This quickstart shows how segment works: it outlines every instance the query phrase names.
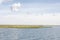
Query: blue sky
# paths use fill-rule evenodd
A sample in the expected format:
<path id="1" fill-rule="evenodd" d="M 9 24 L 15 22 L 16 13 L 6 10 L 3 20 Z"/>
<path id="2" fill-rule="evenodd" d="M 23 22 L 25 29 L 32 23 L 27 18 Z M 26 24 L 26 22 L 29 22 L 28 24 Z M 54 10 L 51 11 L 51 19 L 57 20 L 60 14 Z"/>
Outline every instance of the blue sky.
<path id="1" fill-rule="evenodd" d="M 37 13 L 40 14 L 40 13 L 60 13 L 59 9 L 60 10 L 60 0 L 13 0 L 9 2 L 3 2 L 0 4 L 0 9 L 3 9 L 0 11 L 0 14 L 1 14 L 1 11 L 5 11 L 4 13 L 2 12 L 3 14 L 5 14 L 5 12 L 6 12 L 6 15 L 8 12 L 6 12 L 8 9 L 10 13 L 10 6 L 15 3 L 18 3 L 18 2 L 21 3 L 22 7 L 19 11 L 23 12 L 21 14 L 27 13 L 27 12 L 34 13 L 34 14 Z M 23 13 L 24 10 L 24 13 Z M 5 11 L 6 10 L 6 11 Z"/>
<path id="2" fill-rule="evenodd" d="M 60 15 L 59 14 L 60 14 L 60 0 L 0 0 L 0 18 L 1 20 L 0 20 L 0 24 L 34 24 L 37 23 L 37 24 L 44 24 L 45 22 L 47 22 L 46 24 L 49 24 L 49 23 L 51 24 L 50 22 L 47 22 L 47 20 L 50 21 L 51 20 L 51 22 L 54 21 L 53 24 L 55 23 L 55 24 L 60 24 L 60 23 L 57 22 L 60 20 L 59 17 Z M 18 11 L 14 11 L 15 12 L 11 11 L 11 6 L 16 3 L 17 4 L 17 3 L 20 3 L 21 4 L 21 8 L 20 7 Z M 52 18 L 50 20 L 47 19 L 50 17 L 50 15 L 52 15 L 51 17 L 53 17 L 54 13 L 55 15 L 59 15 L 59 16 L 55 16 L 53 19 Z M 40 20 L 41 18 L 43 19 L 41 20 L 42 22 L 40 23 Z M 41 16 L 41 14 L 45 15 L 45 16 Z M 58 20 L 56 20 L 54 18 L 58 18 Z M 35 19 L 38 19 L 38 20 L 34 21 Z M 38 21 L 38 22 L 35 22 Z M 39 16 L 37 17 L 37 16 Z M 17 17 L 15 18 L 15 17 Z M 20 20 L 20 19 L 22 19 Z M 29 20 L 29 19 L 31 19 Z M 14 21 L 14 20 L 16 20 Z M 22 21 L 22 20 L 24 20 Z M 42 20 L 44 20 L 42 21 Z M 28 16 L 29 15 L 29 16 Z M 47 16 L 46 16 L 47 15 Z M 27 18 L 28 17 L 28 18 Z M 40 17 L 41 17 L 41 18 Z M 47 18 L 48 17 L 48 18 Z M 46 18 L 46 19 L 45 19 Z M 10 19 L 10 20 L 9 19 Z M 55 20 L 55 21 L 54 20 Z M 33 22 L 34 21 L 34 22 Z M 44 22 L 43 22 L 44 21 Z"/>

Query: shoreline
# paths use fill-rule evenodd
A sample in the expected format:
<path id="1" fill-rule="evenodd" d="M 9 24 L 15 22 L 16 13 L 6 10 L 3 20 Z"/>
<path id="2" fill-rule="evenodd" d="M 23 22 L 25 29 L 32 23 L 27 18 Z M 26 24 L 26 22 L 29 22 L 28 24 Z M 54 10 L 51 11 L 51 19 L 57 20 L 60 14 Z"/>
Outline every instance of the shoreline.
<path id="1" fill-rule="evenodd" d="M 0 28 L 51 28 L 43 25 L 0 25 Z"/>

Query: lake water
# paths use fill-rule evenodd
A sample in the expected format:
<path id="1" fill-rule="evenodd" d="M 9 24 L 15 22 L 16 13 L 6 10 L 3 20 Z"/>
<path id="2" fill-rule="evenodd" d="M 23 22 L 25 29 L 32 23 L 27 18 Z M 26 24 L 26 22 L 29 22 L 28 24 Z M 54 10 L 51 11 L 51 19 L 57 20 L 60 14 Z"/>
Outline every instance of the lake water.
<path id="1" fill-rule="evenodd" d="M 22 29 L 10 28 L 0 28 L 0 40 L 60 40 L 60 27 L 56 27 L 54 28 L 43 28 L 31 29 Z"/>

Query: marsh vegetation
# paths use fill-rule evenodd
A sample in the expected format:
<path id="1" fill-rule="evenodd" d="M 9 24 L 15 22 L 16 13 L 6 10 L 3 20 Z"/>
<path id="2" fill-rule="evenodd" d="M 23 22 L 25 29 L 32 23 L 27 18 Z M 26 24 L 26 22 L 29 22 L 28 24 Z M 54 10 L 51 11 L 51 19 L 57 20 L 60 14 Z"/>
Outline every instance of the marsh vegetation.
<path id="1" fill-rule="evenodd" d="M 40 25 L 0 25 L 0 28 L 44 28 L 44 26 Z"/>

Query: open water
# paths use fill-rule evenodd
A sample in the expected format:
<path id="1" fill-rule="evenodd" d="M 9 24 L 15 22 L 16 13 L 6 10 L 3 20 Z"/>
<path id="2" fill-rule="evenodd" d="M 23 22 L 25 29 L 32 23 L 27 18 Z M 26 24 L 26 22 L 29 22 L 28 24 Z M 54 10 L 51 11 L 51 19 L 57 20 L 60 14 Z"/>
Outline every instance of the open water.
<path id="1" fill-rule="evenodd" d="M 32 29 L 34 28 L 28 29 L 22 29 L 10 28 L 0 28 L 0 40 L 60 40 L 60 27 L 54 27 L 56 28 L 52 27 L 54 28 L 38 28 Z"/>

